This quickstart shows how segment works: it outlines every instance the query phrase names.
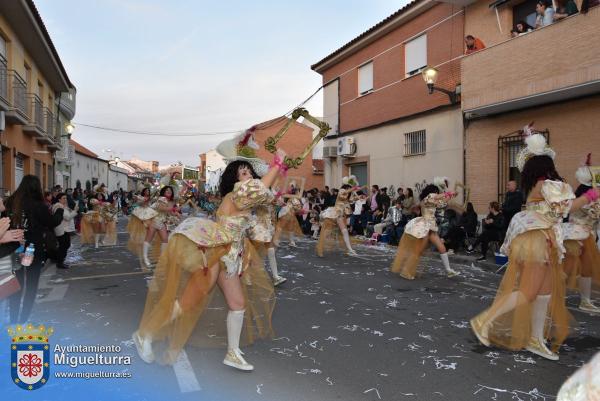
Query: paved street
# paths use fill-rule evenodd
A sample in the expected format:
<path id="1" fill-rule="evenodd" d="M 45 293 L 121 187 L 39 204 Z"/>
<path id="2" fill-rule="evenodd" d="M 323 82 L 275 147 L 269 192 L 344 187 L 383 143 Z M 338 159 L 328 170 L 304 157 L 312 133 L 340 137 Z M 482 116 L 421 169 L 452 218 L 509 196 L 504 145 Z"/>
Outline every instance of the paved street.
<path id="1" fill-rule="evenodd" d="M 478 344 L 469 329 L 468 320 L 491 303 L 500 276 L 465 262 L 455 265 L 463 275 L 450 280 L 444 276 L 436 253 L 423 258 L 424 275 L 411 283 L 394 276 L 387 271 L 395 250 L 357 245 L 360 257 L 350 258 L 333 253 L 321 259 L 314 256 L 314 240 L 301 240 L 297 249 L 282 247 L 277 252 L 280 269 L 289 280 L 277 290 L 278 298 L 274 318 L 275 338 L 244 349 L 248 361 L 256 366 L 253 373 L 242 373 L 222 365 L 224 350 L 189 347 L 175 366 L 146 365 L 137 358 L 130 336 L 137 326 L 144 304 L 148 274 L 141 272 L 137 261 L 125 248 L 125 219 L 120 224 L 119 245 L 97 250 L 75 246 L 70 255 L 71 270 L 64 272 L 49 266 L 44 274 L 32 321 L 55 326 L 56 333 L 51 339 L 52 345 L 91 344 L 122 345 L 124 354 L 134 355 L 134 363 L 129 369 L 134 378 L 122 382 L 105 380 L 101 391 L 107 399 L 128 399 L 227 400 L 536 400 L 553 400 L 561 383 L 600 348 L 600 317 L 592 317 L 570 308 L 580 325 L 561 350 L 560 361 L 552 362 L 525 352 L 515 353 L 486 348 Z M 77 384 L 53 377 L 41 392 L 75 389 Z M 7 375 L 2 375 L 2 392 L 17 400 L 27 394 L 10 383 Z M 569 296 L 569 305 L 574 306 L 578 296 Z"/>

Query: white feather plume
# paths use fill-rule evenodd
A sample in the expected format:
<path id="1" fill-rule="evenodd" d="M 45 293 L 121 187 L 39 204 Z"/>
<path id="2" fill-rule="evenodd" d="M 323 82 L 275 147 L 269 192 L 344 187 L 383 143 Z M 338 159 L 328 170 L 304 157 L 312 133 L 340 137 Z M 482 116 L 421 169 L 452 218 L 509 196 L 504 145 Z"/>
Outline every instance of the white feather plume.
<path id="1" fill-rule="evenodd" d="M 544 136 L 540 134 L 533 134 L 525 138 L 525 142 L 527 146 L 532 153 L 536 155 L 541 155 L 545 153 L 546 147 L 546 140 Z"/>
<path id="2" fill-rule="evenodd" d="M 590 170 L 587 166 L 585 166 L 577 169 L 575 175 L 579 183 L 584 185 L 591 186 L 592 182 L 592 176 Z"/>

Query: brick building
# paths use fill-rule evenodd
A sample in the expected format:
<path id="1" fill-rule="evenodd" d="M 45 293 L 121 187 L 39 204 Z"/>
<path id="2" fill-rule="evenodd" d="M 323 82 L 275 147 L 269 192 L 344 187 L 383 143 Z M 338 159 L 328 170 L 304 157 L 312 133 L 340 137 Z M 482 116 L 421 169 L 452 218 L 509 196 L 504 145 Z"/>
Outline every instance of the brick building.
<path id="1" fill-rule="evenodd" d="M 435 175 L 447 175 L 452 182 L 463 181 L 463 126 L 460 104 L 450 104 L 449 97 L 437 91 L 430 95 L 420 73 L 427 65 L 438 69 L 440 78 L 437 86 L 454 91 L 460 83 L 460 57 L 463 52 L 464 9 L 459 5 L 428 0 L 415 0 L 312 66 L 324 79 L 324 120 L 334 128 L 325 140 L 324 153 L 325 184 L 334 187 L 340 186 L 342 177 L 350 173 L 356 175 L 362 185 L 398 186 L 418 188 Z"/>
<path id="2" fill-rule="evenodd" d="M 497 11 L 486 1 L 475 1 L 465 8 L 465 32 L 483 40 L 487 48 L 462 58 L 462 106 L 465 118 L 466 182 L 471 188 L 471 198 L 477 211 L 481 213 L 486 209 L 488 202 L 502 198 L 507 180 L 520 178 L 516 165 L 516 155 L 523 145 L 520 137 L 513 133 L 534 120 L 536 129 L 547 130 L 550 145 L 558 152 L 555 161 L 560 174 L 573 186 L 577 185 L 574 174 L 588 152 L 592 152 L 596 164 L 600 164 L 600 71 L 600 7 L 593 8 L 586 14 L 578 14 L 512 39 L 509 33 L 518 20 L 530 20 L 535 10 L 535 1 L 517 2 L 495 2 Z"/>

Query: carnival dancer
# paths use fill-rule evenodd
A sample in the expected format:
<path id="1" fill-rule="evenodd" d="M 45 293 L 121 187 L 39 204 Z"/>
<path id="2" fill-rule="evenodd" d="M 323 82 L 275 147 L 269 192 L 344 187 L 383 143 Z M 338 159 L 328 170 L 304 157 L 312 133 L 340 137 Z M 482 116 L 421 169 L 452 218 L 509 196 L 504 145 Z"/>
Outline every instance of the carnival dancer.
<path id="1" fill-rule="evenodd" d="M 460 274 L 450 267 L 448 255 L 446 248 L 438 233 L 438 227 L 436 221 L 436 210 L 457 206 L 449 205 L 449 201 L 457 195 L 453 192 L 443 192 L 439 189 L 447 189 L 448 186 L 447 179 L 437 177 L 433 179 L 437 185 L 431 184 L 427 185 L 420 194 L 420 200 L 421 216 L 415 218 L 409 221 L 400 240 L 394 261 L 391 268 L 392 272 L 397 273 L 402 277 L 409 280 L 414 280 L 416 273 L 418 264 L 422 253 L 430 242 L 434 244 L 438 250 L 445 270 L 448 277 L 453 277 Z"/>
<path id="2" fill-rule="evenodd" d="M 569 214 L 569 223 L 563 223 L 566 253 L 563 265 L 567 278 L 567 286 L 571 289 L 577 289 L 580 294 L 579 310 L 596 314 L 600 313 L 600 309 L 592 303 L 591 298 L 592 280 L 596 285 L 600 284 L 600 253 L 596 244 L 596 232 L 600 215 L 600 199 L 581 207 L 582 208 Z M 576 171 L 576 178 L 580 184 L 575 192 L 575 196 L 580 196 L 592 188 L 591 154 L 588 154 L 585 164 Z"/>
<path id="3" fill-rule="evenodd" d="M 243 269 L 248 230 L 254 223 L 255 216 L 253 212 L 258 206 L 270 204 L 274 199 L 270 188 L 280 172 L 287 170 L 284 160 L 285 154 L 282 150 L 277 151 L 270 169 L 253 152 L 251 136 L 254 130 L 249 130 L 239 137 L 218 146 L 217 151 L 224 156 L 227 166 L 221 178 L 219 187 L 223 199 L 217 213 L 216 221 L 191 216 L 179 225 L 169 240 L 167 249 L 161 257 L 150 285 L 145 309 L 139 328 L 132 336 L 141 358 L 150 364 L 154 359 L 152 342 L 167 338 L 168 346 L 162 361 L 173 364 L 180 351 L 186 344 L 200 316 L 205 310 L 214 287 L 218 285 L 223 293 L 229 309 L 226 320 L 227 334 L 227 351 L 223 364 L 245 371 L 253 370 L 253 366 L 245 360 L 239 346 L 245 316 L 247 340 L 251 342 L 256 338 L 272 335 L 271 316 L 275 300 L 273 287 L 264 269 L 248 269 L 243 273 L 250 276 L 252 285 L 248 286 L 240 279 Z"/>
<path id="4" fill-rule="evenodd" d="M 160 250 L 161 255 L 167 247 L 169 226 L 176 226 L 181 218 L 180 210 L 175 200 L 175 189 L 170 185 L 165 185 L 160 190 L 158 198 L 150 207 L 156 211 L 156 214 L 148 225 L 145 238 L 142 247 L 142 259 L 146 267 L 150 267 L 152 263 L 149 258 L 149 253 L 155 236 L 158 232 L 161 241 Z"/>
<path id="5" fill-rule="evenodd" d="M 336 227 L 341 232 L 344 244 L 347 250 L 348 255 L 355 256 L 358 254 L 352 248 L 348 231 L 346 219 L 352 212 L 350 207 L 351 203 L 358 199 L 356 192 L 360 189 L 356 177 L 352 175 L 342 179 L 343 184 L 340 189 L 334 206 L 328 208 L 321 213 L 321 227 L 320 234 L 316 249 L 317 255 L 322 258 L 326 248 L 332 248 L 336 234 Z"/>
<path id="6" fill-rule="evenodd" d="M 294 237 L 295 235 L 300 236 L 303 234 L 296 215 L 302 211 L 302 204 L 300 199 L 294 197 L 286 198 L 284 194 L 281 198 L 283 204 L 278 213 L 277 214 L 277 223 L 275 228 L 274 241 L 275 247 L 279 247 L 282 234 L 289 234 L 289 247 L 297 247 Z"/>
<path id="7" fill-rule="evenodd" d="M 105 186 L 102 184 L 94 188 L 94 196 L 89 200 L 90 210 L 82 217 L 81 228 L 81 244 L 94 244 L 96 249 L 101 245 L 116 245 L 117 234 L 116 231 L 116 220 L 117 210 L 111 203 L 107 201 L 106 195 L 104 191 Z"/>
<path id="8" fill-rule="evenodd" d="M 143 244 L 146 237 L 148 227 L 152 224 L 152 219 L 158 215 L 157 211 L 151 207 L 151 191 L 149 187 L 143 187 L 140 193 L 133 196 L 134 203 L 132 208 L 133 210 L 130 215 L 127 230 L 129 234 L 128 249 L 143 261 L 142 252 Z M 146 266 L 145 262 L 141 264 Z"/>
<path id="9" fill-rule="evenodd" d="M 555 153 L 546 143 L 545 136 L 534 132 L 530 124 L 524 128 L 526 147 L 517 155 L 517 164 L 521 174 L 521 183 L 527 198 L 526 210 L 518 213 L 511 220 L 501 252 L 509 256 L 509 264 L 501 282 L 492 306 L 471 320 L 471 327 L 481 343 L 487 346 L 493 345 L 513 350 L 525 349 L 550 360 L 558 360 L 557 351 L 568 334 L 571 317 L 565 306 L 565 282 L 561 265 L 564 254 L 562 221 L 569 211 L 573 212 L 598 199 L 598 190 L 591 189 L 576 199 L 570 186 L 564 182 L 556 170 L 553 161 Z M 546 339 L 552 340 L 552 351 L 546 345 Z"/>

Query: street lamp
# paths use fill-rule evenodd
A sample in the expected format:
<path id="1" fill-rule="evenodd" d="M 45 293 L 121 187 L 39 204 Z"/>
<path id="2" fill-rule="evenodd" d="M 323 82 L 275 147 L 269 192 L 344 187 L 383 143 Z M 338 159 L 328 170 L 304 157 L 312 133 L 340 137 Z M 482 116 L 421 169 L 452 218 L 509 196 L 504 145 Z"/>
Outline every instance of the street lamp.
<path id="1" fill-rule="evenodd" d="M 432 67 L 427 67 L 422 71 L 422 75 L 425 82 L 429 90 L 429 94 L 433 94 L 434 91 L 438 91 L 446 94 L 449 98 L 451 104 L 456 104 L 458 101 L 458 95 L 456 91 L 450 91 L 443 88 L 435 87 L 435 83 L 437 82 L 439 71 Z"/>
<path id="2" fill-rule="evenodd" d="M 66 132 L 68 137 L 70 137 L 73 132 L 75 127 L 71 122 L 67 122 L 65 125 L 65 132 Z"/>

